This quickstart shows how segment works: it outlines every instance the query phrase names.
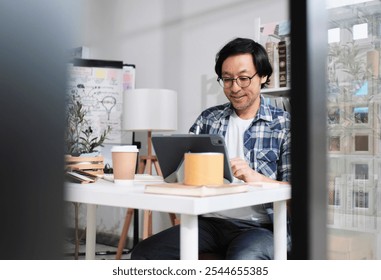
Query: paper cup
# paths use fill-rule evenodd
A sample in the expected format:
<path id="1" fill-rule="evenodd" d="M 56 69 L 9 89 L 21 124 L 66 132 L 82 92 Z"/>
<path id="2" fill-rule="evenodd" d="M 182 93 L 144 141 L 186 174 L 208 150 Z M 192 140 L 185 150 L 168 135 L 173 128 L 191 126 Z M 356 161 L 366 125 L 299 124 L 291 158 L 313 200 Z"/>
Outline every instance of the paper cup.
<path id="1" fill-rule="evenodd" d="M 114 183 L 127 183 L 132 182 L 135 176 L 138 150 L 136 145 L 124 145 L 120 146 L 113 146 L 111 150 L 112 156 L 113 169 L 114 179 Z"/>

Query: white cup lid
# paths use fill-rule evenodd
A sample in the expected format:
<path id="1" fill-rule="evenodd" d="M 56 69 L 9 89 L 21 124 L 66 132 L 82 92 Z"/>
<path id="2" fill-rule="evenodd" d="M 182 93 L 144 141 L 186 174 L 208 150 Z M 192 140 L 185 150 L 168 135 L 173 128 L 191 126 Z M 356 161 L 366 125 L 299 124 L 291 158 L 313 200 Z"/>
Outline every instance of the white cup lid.
<path id="1" fill-rule="evenodd" d="M 119 146 L 113 146 L 111 150 L 111 152 L 136 152 L 140 151 L 138 150 L 136 145 L 123 145 Z"/>

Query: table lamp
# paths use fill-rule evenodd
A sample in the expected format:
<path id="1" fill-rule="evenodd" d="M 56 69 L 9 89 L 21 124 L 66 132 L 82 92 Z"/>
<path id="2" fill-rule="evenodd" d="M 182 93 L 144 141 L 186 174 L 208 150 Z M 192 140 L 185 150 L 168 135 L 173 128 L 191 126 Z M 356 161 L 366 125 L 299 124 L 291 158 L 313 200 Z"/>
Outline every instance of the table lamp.
<path id="1" fill-rule="evenodd" d="M 147 131 L 147 156 L 139 155 L 139 167 L 138 174 L 146 173 L 152 175 L 152 163 L 155 166 L 157 175 L 162 176 L 161 170 L 156 157 L 152 153 L 152 131 L 170 131 L 177 130 L 177 92 L 167 89 L 132 89 L 124 91 L 123 103 L 122 129 L 129 131 Z M 116 258 L 120 259 L 121 253 L 124 246 L 132 214 L 132 209 L 128 209 L 122 233 L 118 247 L 118 252 Z M 143 240 L 152 234 L 152 211 L 144 210 L 143 235 Z M 179 223 L 174 213 L 169 213 L 172 225 Z"/>
<path id="2" fill-rule="evenodd" d="M 152 163 L 155 167 L 158 175 L 162 176 L 156 157 L 152 153 L 152 131 L 172 131 L 177 130 L 177 94 L 175 91 L 167 89 L 132 89 L 124 91 L 122 126 L 122 130 L 133 131 L 147 131 L 147 156 L 139 156 L 139 173 L 146 173 L 152 175 Z"/>

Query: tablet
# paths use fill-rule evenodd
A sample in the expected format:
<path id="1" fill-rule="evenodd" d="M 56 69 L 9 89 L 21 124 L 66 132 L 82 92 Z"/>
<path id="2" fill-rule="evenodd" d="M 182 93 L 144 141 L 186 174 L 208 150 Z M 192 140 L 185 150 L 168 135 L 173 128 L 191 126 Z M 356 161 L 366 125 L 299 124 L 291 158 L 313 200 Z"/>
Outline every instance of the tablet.
<path id="1" fill-rule="evenodd" d="M 227 150 L 224 139 L 221 135 L 213 134 L 177 134 L 173 135 L 152 135 L 152 142 L 163 176 L 164 181 L 169 183 L 178 182 L 182 182 L 183 174 L 182 166 L 184 154 L 190 152 L 198 153 L 207 152 L 213 152 L 222 153 L 224 156 L 224 181 L 228 183 L 233 182 L 233 177 L 229 161 L 228 151 Z"/>

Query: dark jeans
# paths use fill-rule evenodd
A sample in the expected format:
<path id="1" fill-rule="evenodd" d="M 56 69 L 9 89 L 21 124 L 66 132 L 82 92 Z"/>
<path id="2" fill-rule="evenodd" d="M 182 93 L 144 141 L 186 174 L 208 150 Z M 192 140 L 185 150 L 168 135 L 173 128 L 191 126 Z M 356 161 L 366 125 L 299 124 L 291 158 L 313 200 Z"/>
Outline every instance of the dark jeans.
<path id="1" fill-rule="evenodd" d="M 273 259 L 274 254 L 272 225 L 261 225 L 255 222 L 235 219 L 231 219 L 209 218 L 199 217 L 199 253 L 215 253 L 225 256 L 225 259 L 236 260 L 250 260 Z M 133 250 L 131 255 L 131 259 L 138 260 L 176 260 L 180 259 L 180 226 L 174 226 L 156 234 L 140 242 Z"/>

